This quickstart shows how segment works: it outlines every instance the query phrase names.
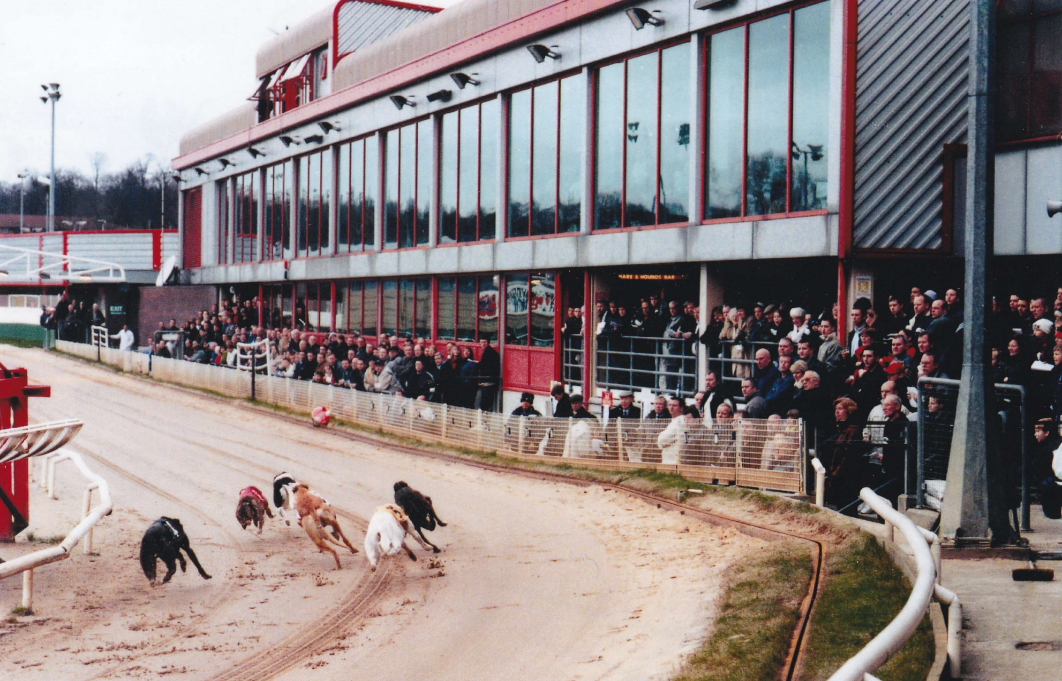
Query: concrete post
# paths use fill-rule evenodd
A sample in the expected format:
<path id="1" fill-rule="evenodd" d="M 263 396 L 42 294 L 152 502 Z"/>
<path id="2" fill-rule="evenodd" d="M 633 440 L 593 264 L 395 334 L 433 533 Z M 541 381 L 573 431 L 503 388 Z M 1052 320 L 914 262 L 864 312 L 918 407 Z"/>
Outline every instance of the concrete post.
<path id="1" fill-rule="evenodd" d="M 987 539 L 990 531 L 995 541 L 1008 541 L 1012 535 L 1002 497 L 989 492 L 990 484 L 997 487 L 1001 478 L 994 460 L 999 456 L 994 441 L 994 392 L 990 362 L 985 350 L 985 318 L 991 302 L 987 273 L 994 236 L 994 129 L 996 4 L 991 0 L 971 0 L 970 85 L 968 100 L 968 141 L 966 207 L 964 332 L 963 339 L 963 373 L 956 413 L 947 478 L 947 489 L 942 507 L 941 534 L 952 539 L 964 538 Z"/>

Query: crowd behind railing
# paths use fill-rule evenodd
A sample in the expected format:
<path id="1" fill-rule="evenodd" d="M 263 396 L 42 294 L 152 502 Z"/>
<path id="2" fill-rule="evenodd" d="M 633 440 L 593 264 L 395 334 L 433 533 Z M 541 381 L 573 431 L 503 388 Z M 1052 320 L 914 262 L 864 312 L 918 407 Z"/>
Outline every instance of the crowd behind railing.
<path id="1" fill-rule="evenodd" d="M 891 500 L 908 487 L 910 429 L 921 407 L 925 421 L 942 422 L 926 430 L 936 452 L 947 450 L 956 391 L 940 388 L 932 395 L 918 395 L 918 378 L 959 378 L 962 366 L 963 309 L 958 291 L 950 288 L 942 295 L 912 287 L 909 296 L 889 296 L 887 310 L 879 314 L 865 297 L 856 300 L 849 312 L 851 330 L 845 338 L 837 338 L 837 306 L 816 315 L 796 305 L 762 304 L 716 307 L 704 321 L 696 304 L 648 296 L 631 316 L 628 306 L 615 301 L 600 301 L 591 320 L 579 309 L 570 310 L 562 327 L 564 376 L 579 386 L 583 327 L 594 324 L 598 384 L 623 402 L 640 398 L 648 419 L 675 423 L 685 446 L 732 419 L 801 420 L 804 440 L 827 466 L 826 502 L 852 513 L 861 487 L 869 484 Z M 233 298 L 179 325 L 175 319 L 159 324 L 160 341 L 152 344 L 151 354 L 201 364 L 234 368 L 239 344 L 266 340 L 276 377 L 432 403 L 494 412 L 502 370 L 499 354 L 487 340 L 480 343 L 478 359 L 469 345 L 435 343 L 430 339 L 381 336 L 376 343 L 357 334 L 320 333 L 304 322 L 301 329 L 268 329 L 258 325 L 258 300 Z M 1024 386 L 1028 421 L 1042 426 L 1030 463 L 1033 484 L 1050 496 L 1056 487 L 1039 485 L 1051 478 L 1050 453 L 1060 445 L 1057 424 L 1062 408 L 1062 292 L 1060 288 L 1050 309 L 1045 298 L 1010 297 L 1006 304 L 996 300 L 985 330 L 991 346 L 995 382 Z M 545 417 L 579 418 L 563 405 L 579 395 L 566 395 L 562 384 Z M 707 353 L 705 390 L 694 392 L 698 352 Z M 681 464 L 682 456 L 668 454 L 667 461 Z M 597 440 L 607 446 L 609 435 L 603 431 Z M 175 331 L 183 346 L 174 348 Z"/>

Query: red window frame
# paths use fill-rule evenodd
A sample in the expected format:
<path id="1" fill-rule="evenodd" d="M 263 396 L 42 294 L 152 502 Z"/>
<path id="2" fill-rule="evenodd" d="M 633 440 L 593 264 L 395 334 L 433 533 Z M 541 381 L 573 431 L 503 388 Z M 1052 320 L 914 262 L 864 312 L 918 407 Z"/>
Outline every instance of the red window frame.
<path id="1" fill-rule="evenodd" d="M 621 184 L 620 218 L 618 227 L 597 227 L 596 222 L 597 175 L 596 171 L 598 159 L 596 153 L 598 136 L 597 123 L 597 108 L 599 104 L 598 87 L 598 78 L 600 70 L 614 64 L 623 63 L 623 127 L 621 132 L 625 140 L 627 133 L 627 78 L 629 62 L 633 59 L 655 53 L 657 57 L 656 65 L 657 73 L 656 112 L 656 138 L 655 160 L 659 179 L 661 158 L 662 92 L 662 54 L 664 50 L 683 44 L 691 44 L 693 39 L 686 37 L 619 57 L 600 64 L 594 68 L 592 86 L 594 90 L 591 126 L 591 147 L 594 160 L 594 171 L 591 180 L 592 189 L 590 196 L 593 203 L 590 211 L 591 227 L 592 231 L 615 231 L 625 229 L 641 229 L 679 224 L 688 224 L 689 220 L 677 223 L 660 223 L 660 181 L 655 182 L 654 217 L 654 225 L 626 226 L 627 186 L 627 157 L 625 143 L 623 147 Z M 692 197 L 687 198 L 687 212 L 693 209 Z M 690 92 L 690 98 L 698 96 L 698 92 Z"/>
<path id="2" fill-rule="evenodd" d="M 530 270 L 506 273 L 500 284 L 499 297 L 499 306 L 504 305 L 506 312 L 505 324 L 500 326 L 499 333 L 508 346 L 543 351 L 553 351 L 557 346 L 557 335 L 558 331 L 557 316 L 557 295 L 560 277 L 558 272 L 553 270 L 537 271 Z M 554 293 L 553 337 L 549 346 L 538 345 L 532 344 L 532 318 L 533 302 L 532 298 L 533 282 L 536 275 L 549 275 L 553 278 Z M 510 342 L 507 335 L 509 314 L 507 305 L 508 285 L 513 276 L 523 276 L 527 278 L 527 312 L 522 316 L 526 316 L 527 339 L 524 343 Z"/>
<path id="3" fill-rule="evenodd" d="M 430 230 L 431 212 L 435 210 L 435 206 L 429 204 L 427 220 L 428 239 L 422 243 L 417 243 L 419 191 L 420 154 L 419 145 L 420 141 L 419 126 L 425 122 L 430 126 L 434 125 L 431 115 L 406 122 L 383 131 L 381 148 L 380 179 L 382 189 L 380 193 L 383 209 L 381 236 L 383 250 L 403 250 L 427 247 L 430 243 Z M 401 130 L 412 126 L 414 170 L 413 175 L 413 216 L 411 246 L 402 246 L 402 206 L 401 201 L 403 185 L 402 180 L 402 149 Z M 396 187 L 394 225 L 396 238 L 393 246 L 389 246 L 387 239 L 387 207 L 388 197 L 387 175 L 388 145 L 392 135 L 397 140 L 396 167 L 397 182 Z M 433 155 L 432 162 L 437 164 L 437 158 Z M 433 128 L 431 137 L 435 140 L 435 132 Z"/>
<path id="4" fill-rule="evenodd" d="M 350 280 L 337 285 L 345 286 L 346 292 L 344 318 L 346 320 L 344 334 L 356 333 L 362 336 L 375 339 L 379 333 L 379 319 L 380 309 L 379 300 L 381 288 L 377 280 Z M 375 303 L 373 319 L 368 322 L 372 325 L 366 329 L 365 306 L 366 295 L 365 288 L 366 283 L 372 283 L 374 287 L 372 295 Z M 353 286 L 359 285 L 356 295 L 359 302 L 359 312 L 355 325 L 354 318 L 350 313 L 351 303 L 355 297 Z"/>
<path id="5" fill-rule="evenodd" d="M 412 336 L 416 338 L 417 324 L 417 306 L 416 285 L 418 281 L 429 281 L 429 307 L 434 307 L 436 292 L 433 277 L 414 277 L 412 278 L 388 278 L 378 280 L 377 289 L 379 293 L 380 306 L 378 306 L 379 324 L 378 328 L 380 333 L 391 330 L 400 337 L 407 337 L 401 326 L 403 313 L 402 296 L 403 282 L 409 282 L 413 288 L 413 309 L 410 317 L 412 321 Z M 385 284 L 391 282 L 395 283 L 395 306 L 393 324 L 389 326 L 383 308 L 383 289 Z M 434 309 L 430 309 L 427 330 L 427 338 L 433 338 L 435 330 L 434 326 L 435 320 Z"/>
<path id="6" fill-rule="evenodd" d="M 333 254 L 329 231 L 331 194 L 335 189 L 335 162 L 332 148 L 326 148 L 297 158 L 295 172 L 295 185 L 294 198 L 296 205 L 295 234 L 295 258 L 327 257 Z M 317 189 L 321 199 L 316 221 L 312 220 L 313 212 L 310 207 L 311 185 L 311 166 L 314 162 L 318 164 L 317 173 Z M 300 248 L 299 237 L 304 217 L 306 221 L 306 235 L 305 248 Z M 306 182 L 305 215 L 302 206 L 302 200 L 304 169 Z M 317 236 L 317 248 L 315 252 L 311 252 L 311 232 Z M 330 176 L 324 176 L 326 167 Z"/>
<path id="7" fill-rule="evenodd" d="M 275 84 L 270 88 L 273 105 L 273 116 L 277 116 L 303 105 L 314 99 L 314 66 L 316 62 L 315 55 L 311 54 L 300 75 Z M 292 64 L 306 55 L 301 55 L 282 67 L 285 71 Z"/>
<path id="8" fill-rule="evenodd" d="M 827 208 L 804 211 L 791 211 L 793 160 L 790 155 L 793 143 L 794 22 L 796 12 L 807 7 L 823 3 L 829 0 L 814 0 L 794 5 L 778 11 L 771 11 L 716 26 L 704 34 L 706 38 L 740 27 L 744 28 L 744 66 L 743 101 L 741 216 L 706 219 L 702 213 L 700 220 L 702 224 L 725 223 L 750 220 L 758 221 L 762 220 L 827 214 Z M 750 215 L 747 206 L 748 144 L 749 52 L 750 25 L 781 15 L 788 15 L 788 71 L 786 193 L 786 212 Z M 703 74 L 696 93 L 707 105 L 707 80 L 709 76 L 708 50 L 709 40 L 704 40 L 700 56 Z M 709 108 L 706 104 L 702 109 L 702 117 L 700 122 L 703 172 L 708 173 L 709 156 L 707 146 Z M 704 210 L 707 210 L 707 195 L 705 195 Z"/>
<path id="9" fill-rule="evenodd" d="M 233 264 L 239 264 L 257 262 L 259 258 L 258 247 L 259 228 L 258 207 L 261 193 L 260 178 L 256 170 L 231 177 L 232 191 L 234 239 L 233 250 Z"/>
<path id="10" fill-rule="evenodd" d="M 1014 86 L 1007 80 L 1021 78 L 1024 82 L 1023 104 L 1024 108 L 1024 133 L 1005 139 L 1001 133 L 1005 132 L 1000 124 L 1003 119 L 1002 110 L 996 115 L 996 125 L 999 132 L 1000 146 L 1014 146 L 1023 144 L 1047 141 L 1057 141 L 1062 129 L 1062 115 L 1058 118 L 1050 129 L 1039 134 L 1032 132 L 1034 103 L 1033 94 L 1034 85 L 1044 80 L 1044 72 L 1034 70 L 1037 43 L 1034 39 L 1034 26 L 1039 20 L 1062 14 L 1062 7 L 1033 13 L 1031 2 L 1027 15 L 1008 15 L 1006 7 L 1009 3 L 1003 0 L 999 4 L 999 29 L 1026 24 L 1028 28 L 1027 38 L 1028 48 L 1026 68 L 1020 75 L 1005 73 L 1001 59 L 997 61 L 997 70 L 1000 74 L 999 79 L 999 106 L 1001 110 L 1009 103 L 1013 103 L 1012 92 L 1008 92 L 1006 88 Z M 998 30 L 996 34 L 1002 38 L 1005 34 L 1003 30 Z M 1003 54 L 1003 49 L 999 48 L 996 54 Z M 1056 34 L 1055 41 L 1060 39 Z"/>
<path id="11" fill-rule="evenodd" d="M 506 211 L 506 240 L 533 238 L 541 238 L 550 236 L 579 234 L 579 230 L 559 232 L 560 215 L 561 145 L 561 116 L 562 98 L 560 82 L 567 78 L 580 76 L 581 70 L 561 74 L 513 90 L 507 95 L 508 108 L 503 112 L 502 121 L 505 127 L 504 136 L 506 141 L 505 148 L 505 204 L 497 209 Z M 555 193 L 553 206 L 554 212 L 554 225 L 553 234 L 531 234 L 534 217 L 534 165 L 535 89 L 554 82 L 558 84 L 557 108 L 555 114 L 557 147 L 555 153 L 555 169 L 554 176 Z M 510 164 L 511 160 L 512 106 L 512 96 L 525 91 L 530 91 L 529 141 L 530 145 L 528 176 L 528 193 L 529 201 L 526 234 L 515 235 L 512 231 L 513 225 L 509 215 L 511 177 Z"/>

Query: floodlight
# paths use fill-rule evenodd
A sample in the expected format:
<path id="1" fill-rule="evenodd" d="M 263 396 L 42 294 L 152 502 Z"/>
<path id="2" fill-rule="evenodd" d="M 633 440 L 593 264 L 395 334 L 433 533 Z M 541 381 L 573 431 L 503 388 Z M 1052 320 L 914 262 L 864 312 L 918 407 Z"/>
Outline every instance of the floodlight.
<path id="1" fill-rule="evenodd" d="M 551 48 L 558 46 L 547 46 L 540 44 L 533 44 L 526 47 L 538 63 L 543 63 L 547 57 L 554 60 L 558 59 L 562 56 Z"/>

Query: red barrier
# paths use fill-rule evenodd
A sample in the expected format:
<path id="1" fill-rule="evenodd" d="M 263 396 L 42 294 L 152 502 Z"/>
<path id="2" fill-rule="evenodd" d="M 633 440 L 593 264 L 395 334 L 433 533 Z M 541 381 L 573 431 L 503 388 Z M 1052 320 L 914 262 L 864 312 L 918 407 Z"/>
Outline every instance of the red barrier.
<path id="1" fill-rule="evenodd" d="M 27 526 L 29 518 L 29 459 L 22 459 L 12 463 L 0 465 L 0 540 L 11 539 Z M 50 386 L 29 385 L 26 369 L 8 369 L 0 363 L 0 430 L 28 425 L 28 397 L 50 397 Z"/>

